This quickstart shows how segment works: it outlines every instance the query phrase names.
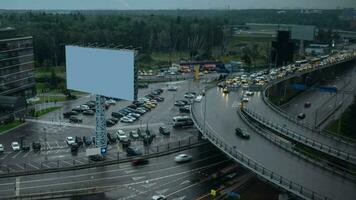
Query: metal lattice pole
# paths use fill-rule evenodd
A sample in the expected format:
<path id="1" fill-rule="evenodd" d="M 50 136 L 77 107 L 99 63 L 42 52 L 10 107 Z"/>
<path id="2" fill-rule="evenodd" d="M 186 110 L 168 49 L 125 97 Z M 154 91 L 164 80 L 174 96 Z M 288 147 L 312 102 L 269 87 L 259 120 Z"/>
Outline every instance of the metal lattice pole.
<path id="1" fill-rule="evenodd" d="M 104 97 L 100 96 L 101 95 L 96 95 L 96 99 L 95 103 L 96 109 L 96 139 L 95 144 L 97 148 L 101 148 L 102 149 L 102 153 L 105 153 L 106 152 L 107 144 L 107 136 L 106 123 L 104 107 L 104 101 L 105 103 Z M 104 152 L 103 150 L 104 148 Z"/>

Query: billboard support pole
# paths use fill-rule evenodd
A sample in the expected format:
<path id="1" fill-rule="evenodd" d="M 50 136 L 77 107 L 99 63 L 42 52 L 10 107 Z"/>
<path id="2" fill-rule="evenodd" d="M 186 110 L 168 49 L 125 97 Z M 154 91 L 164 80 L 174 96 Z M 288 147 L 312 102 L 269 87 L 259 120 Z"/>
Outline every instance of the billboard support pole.
<path id="1" fill-rule="evenodd" d="M 105 154 L 107 149 L 107 136 L 106 123 L 104 107 L 105 98 L 100 95 L 96 95 L 96 99 L 95 103 L 96 113 L 96 136 L 95 143 L 96 147 L 101 149 L 101 154 Z"/>

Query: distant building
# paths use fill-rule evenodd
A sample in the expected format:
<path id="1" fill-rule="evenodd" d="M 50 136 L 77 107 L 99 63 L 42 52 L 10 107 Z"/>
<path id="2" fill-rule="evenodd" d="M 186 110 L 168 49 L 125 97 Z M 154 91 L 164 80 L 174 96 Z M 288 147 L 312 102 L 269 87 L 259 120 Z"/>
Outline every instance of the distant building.
<path id="1" fill-rule="evenodd" d="M 324 55 L 329 53 L 330 49 L 328 44 L 311 44 L 305 49 L 305 53 L 311 55 Z"/>
<path id="2" fill-rule="evenodd" d="M 16 36 L 14 28 L 4 28 L 0 30 L 0 99 L 0 121 L 3 121 L 1 117 L 10 112 L 14 112 L 23 109 L 23 104 L 18 102 L 25 102 L 26 98 L 33 97 L 36 93 L 35 87 L 34 66 L 33 41 L 32 36 L 22 37 Z M 12 105 L 11 109 L 8 105 Z"/>
<path id="3" fill-rule="evenodd" d="M 340 19 L 345 20 L 356 20 L 356 10 L 353 8 L 345 8 L 347 9 L 343 9 L 343 11 L 341 15 L 339 17 Z"/>
<path id="4" fill-rule="evenodd" d="M 33 42 L 33 38 L 30 36 L 26 37 L 14 37 L 0 38 L 0 95 L 5 96 L 19 96 L 30 97 L 35 95 L 35 88 L 34 65 Z M 2 36 L 7 34 L 0 34 Z M 0 33 L 4 31 L 0 31 Z"/>

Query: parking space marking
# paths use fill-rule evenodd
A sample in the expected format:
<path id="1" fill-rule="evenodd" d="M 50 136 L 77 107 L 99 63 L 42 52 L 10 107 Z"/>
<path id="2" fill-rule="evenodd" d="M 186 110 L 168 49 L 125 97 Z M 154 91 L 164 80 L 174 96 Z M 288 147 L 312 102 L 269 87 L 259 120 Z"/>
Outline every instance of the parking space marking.
<path id="1" fill-rule="evenodd" d="M 66 163 L 66 164 L 71 166 L 72 165 L 74 164 L 64 160 L 61 160 L 61 162 Z"/>
<path id="2" fill-rule="evenodd" d="M 84 164 L 84 162 L 77 159 L 76 158 L 75 163 L 79 162 L 77 163 Z"/>
<path id="3" fill-rule="evenodd" d="M 52 149 L 49 143 L 50 142 L 46 142 L 47 149 Z"/>
<path id="4" fill-rule="evenodd" d="M 37 166 L 30 164 L 32 163 L 27 163 L 27 165 L 33 168 L 38 169 L 39 169 L 39 167 L 35 167 Z"/>
<path id="5" fill-rule="evenodd" d="M 57 148 L 61 148 L 61 147 L 58 142 L 57 140 L 56 142 Z"/>
<path id="6" fill-rule="evenodd" d="M 12 158 L 16 158 L 20 153 L 21 155 L 21 151 L 19 151 L 13 156 L 12 157 Z"/>
<path id="7" fill-rule="evenodd" d="M 17 167 L 23 170 L 26 169 L 24 167 L 18 164 L 16 164 Z"/>
<path id="8" fill-rule="evenodd" d="M 51 168 L 51 167 L 43 163 L 41 163 L 41 165 L 47 168 Z"/>
<path id="9" fill-rule="evenodd" d="M 4 156 L 0 158 L 2 160 L 6 158 L 7 156 L 11 154 L 11 152 L 7 152 L 3 153 L 4 155 Z"/>
<path id="10" fill-rule="evenodd" d="M 30 150 L 29 151 L 25 153 L 25 155 L 21 156 L 24 158 L 28 156 L 30 152 L 34 151 L 32 149 Z"/>

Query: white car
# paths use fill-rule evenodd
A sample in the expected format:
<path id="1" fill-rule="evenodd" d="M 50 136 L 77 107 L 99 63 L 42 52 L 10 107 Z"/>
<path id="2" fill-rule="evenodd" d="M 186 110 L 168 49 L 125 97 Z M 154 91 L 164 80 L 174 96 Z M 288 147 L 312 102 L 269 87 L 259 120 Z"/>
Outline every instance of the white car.
<path id="1" fill-rule="evenodd" d="M 141 115 L 137 113 L 129 113 L 128 116 L 136 118 L 139 118 Z"/>
<path id="2" fill-rule="evenodd" d="M 152 200 L 167 200 L 167 198 L 163 195 L 154 195 L 153 197 L 152 195 Z"/>
<path id="3" fill-rule="evenodd" d="M 113 99 L 111 99 L 107 100 L 108 103 L 112 105 L 115 105 L 116 103 L 117 102 Z"/>
<path id="4" fill-rule="evenodd" d="M 12 141 L 11 146 L 14 152 L 15 151 L 19 151 L 20 150 L 20 146 L 18 142 L 13 142 Z"/>
<path id="5" fill-rule="evenodd" d="M 255 93 L 251 91 L 247 91 L 245 94 L 248 96 L 253 96 L 254 94 Z"/>
<path id="6" fill-rule="evenodd" d="M 195 99 L 194 101 L 198 102 L 202 102 L 201 101 L 203 97 L 202 95 L 198 95 Z"/>
<path id="7" fill-rule="evenodd" d="M 1 143 L 0 145 L 0 153 L 3 153 L 4 151 L 4 147 Z"/>
<path id="8" fill-rule="evenodd" d="M 66 137 L 66 143 L 69 145 L 71 145 L 75 143 L 75 139 L 71 136 L 67 136 L 69 137 Z"/>
<path id="9" fill-rule="evenodd" d="M 117 134 L 117 137 L 119 141 L 124 141 L 128 139 L 128 137 L 124 131 L 120 129 L 119 129 L 116 134 Z"/>
<path id="10" fill-rule="evenodd" d="M 132 123 L 135 121 L 133 119 L 129 118 L 126 116 L 122 117 L 120 120 L 120 122 L 127 123 Z"/>
<path id="11" fill-rule="evenodd" d="M 187 154 L 180 154 L 176 156 L 175 155 L 174 161 L 175 159 L 175 162 L 179 163 L 186 162 L 190 161 L 192 158 L 193 157 Z"/>

